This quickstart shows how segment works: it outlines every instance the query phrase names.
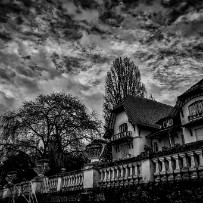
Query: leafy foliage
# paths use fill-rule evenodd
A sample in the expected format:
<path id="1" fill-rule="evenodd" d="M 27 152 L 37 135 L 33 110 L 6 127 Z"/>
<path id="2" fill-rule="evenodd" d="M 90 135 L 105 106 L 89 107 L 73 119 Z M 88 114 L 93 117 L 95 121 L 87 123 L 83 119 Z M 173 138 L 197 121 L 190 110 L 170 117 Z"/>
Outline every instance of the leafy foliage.
<path id="1" fill-rule="evenodd" d="M 64 163 L 72 157 L 81 157 L 81 153 L 84 148 L 84 141 L 91 140 L 95 134 L 99 133 L 100 123 L 97 119 L 95 112 L 89 114 L 83 103 L 77 98 L 65 93 L 53 93 L 49 95 L 41 95 L 36 98 L 35 101 L 24 102 L 23 106 L 16 111 L 12 111 L 8 112 L 1 117 L 2 137 L 2 143 L 1 141 L 2 150 L 4 156 L 10 152 L 24 152 L 34 159 L 49 158 L 52 163 L 51 165 L 57 168 L 64 167 Z"/>
<path id="2" fill-rule="evenodd" d="M 104 99 L 105 99 L 103 107 L 104 109 L 104 113 L 105 123 L 107 126 L 110 115 L 110 111 L 117 105 L 122 102 L 124 98 L 125 98 L 129 95 L 134 95 L 144 97 L 144 95 L 146 91 L 144 86 L 141 81 L 141 76 L 138 67 L 127 57 L 123 59 L 122 58 L 118 58 L 113 61 L 113 64 L 110 69 L 107 73 L 105 84 L 105 94 Z"/>
<path id="3" fill-rule="evenodd" d="M 18 152 L 20 153 L 10 154 L 9 155 L 6 160 L 4 160 L 3 164 L 0 165 L 0 184 L 2 185 L 6 184 L 5 176 L 6 177 L 8 173 L 8 172 L 15 171 L 16 171 L 17 175 L 17 180 L 14 181 L 19 182 L 25 179 L 29 180 L 35 176 L 36 176 L 36 174 L 33 170 L 34 164 L 31 160 L 29 156 L 22 152 Z"/>

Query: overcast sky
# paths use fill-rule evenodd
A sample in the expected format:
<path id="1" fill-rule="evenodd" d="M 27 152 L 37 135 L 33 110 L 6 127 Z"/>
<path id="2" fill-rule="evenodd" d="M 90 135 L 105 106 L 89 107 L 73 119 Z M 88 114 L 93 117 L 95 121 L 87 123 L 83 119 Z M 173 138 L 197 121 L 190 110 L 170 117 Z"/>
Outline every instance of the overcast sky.
<path id="1" fill-rule="evenodd" d="M 26 100 L 32 100 L 41 93 L 46 94 L 57 91 L 65 91 L 81 98 L 89 109 L 95 109 L 102 118 L 102 109 L 105 77 L 115 57 L 130 57 L 140 69 L 142 80 L 146 87 L 148 95 L 152 94 L 157 101 L 173 105 L 180 94 L 202 78 L 203 30 L 203 11 L 201 3 L 196 4 L 188 4 L 192 1 L 164 1 L 160 0 L 148 1 L 133 1 L 127 0 L 123 1 L 103 0 L 63 0 L 61 5 L 53 1 L 40 0 L 33 3 L 27 4 L 20 0 L 16 0 L 16 8 L 10 4 L 11 0 L 0 2 L 0 110 L 0 114 L 8 110 L 18 108 Z"/>

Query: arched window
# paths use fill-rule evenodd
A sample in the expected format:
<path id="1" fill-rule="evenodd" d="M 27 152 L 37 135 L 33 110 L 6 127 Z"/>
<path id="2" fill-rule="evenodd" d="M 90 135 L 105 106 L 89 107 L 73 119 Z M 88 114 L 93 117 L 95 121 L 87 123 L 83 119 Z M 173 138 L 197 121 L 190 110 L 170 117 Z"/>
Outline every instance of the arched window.
<path id="1" fill-rule="evenodd" d="M 188 106 L 189 114 L 189 116 L 192 116 L 197 115 L 201 113 L 203 113 L 203 100 L 198 100 L 200 101 L 197 101 Z"/>

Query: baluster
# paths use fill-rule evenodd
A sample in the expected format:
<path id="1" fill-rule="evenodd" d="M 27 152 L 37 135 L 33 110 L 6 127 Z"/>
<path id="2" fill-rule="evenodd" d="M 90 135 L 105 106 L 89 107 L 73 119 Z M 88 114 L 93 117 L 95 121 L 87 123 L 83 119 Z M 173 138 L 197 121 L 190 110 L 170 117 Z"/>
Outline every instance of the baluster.
<path id="1" fill-rule="evenodd" d="M 155 167 L 154 178 L 155 182 L 160 182 L 160 174 L 159 163 L 157 158 L 156 158 L 154 159 L 153 160 L 154 164 L 155 162 Z"/>
<path id="2" fill-rule="evenodd" d="M 168 176 L 168 179 L 169 181 L 174 180 L 173 171 L 172 165 L 172 161 L 171 157 L 165 157 L 168 162 L 168 170 L 166 172 Z"/>
<path id="3" fill-rule="evenodd" d="M 172 156 L 175 160 L 175 167 L 176 167 L 174 171 L 175 177 L 176 180 L 180 180 L 181 179 L 180 168 L 180 164 L 178 154 Z"/>
<path id="4" fill-rule="evenodd" d="M 138 180 L 140 184 L 141 183 L 143 182 L 142 176 L 141 163 L 137 163 L 137 168 L 138 174 L 137 172 L 138 176 Z"/>
<path id="5" fill-rule="evenodd" d="M 114 181 L 115 177 L 115 171 L 113 167 L 112 170 L 112 176 L 111 180 Z"/>
<path id="6" fill-rule="evenodd" d="M 184 153 L 180 153 L 179 156 L 179 158 L 180 156 L 183 161 L 183 167 L 181 168 L 182 178 L 185 179 L 189 179 L 189 166 L 186 158 L 186 154 Z"/>
<path id="7" fill-rule="evenodd" d="M 194 152 L 189 152 L 187 153 L 190 158 L 190 165 L 191 165 L 189 169 L 190 173 L 191 180 L 192 179 L 196 179 L 198 177 L 197 172 L 196 164 L 195 163 Z"/>
<path id="8" fill-rule="evenodd" d="M 100 182 L 104 181 L 103 180 L 103 170 L 101 169 L 99 170 L 100 174 Z"/>
<path id="9" fill-rule="evenodd" d="M 133 185 L 133 165 L 132 164 L 128 164 L 129 170 L 129 175 L 128 176 L 130 186 L 132 183 Z"/>
<path id="10" fill-rule="evenodd" d="M 104 180 L 102 181 L 106 182 L 107 178 L 107 172 L 105 168 L 104 171 Z"/>
<path id="11" fill-rule="evenodd" d="M 80 177 L 80 184 L 83 185 L 83 174 L 81 174 Z"/>
<path id="12" fill-rule="evenodd" d="M 133 174 L 132 168 L 132 164 L 128 164 L 129 169 L 129 173 L 128 178 L 131 179 L 132 177 L 132 172 Z"/>
<path id="13" fill-rule="evenodd" d="M 200 150 L 196 150 L 195 153 L 196 154 L 198 155 L 199 160 L 198 171 L 199 177 L 203 177 L 203 158 L 202 149 L 198 149 Z"/>
<path id="14" fill-rule="evenodd" d="M 137 163 L 133 163 L 132 166 L 133 164 L 133 181 L 136 185 L 138 182 L 138 176 Z"/>

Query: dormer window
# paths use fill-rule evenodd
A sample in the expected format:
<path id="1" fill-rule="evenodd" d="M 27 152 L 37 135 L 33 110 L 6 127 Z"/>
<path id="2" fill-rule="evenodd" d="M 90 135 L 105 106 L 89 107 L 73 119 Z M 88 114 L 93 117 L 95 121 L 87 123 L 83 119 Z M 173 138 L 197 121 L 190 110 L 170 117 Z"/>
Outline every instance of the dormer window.
<path id="1" fill-rule="evenodd" d="M 197 101 L 193 103 L 188 107 L 189 113 L 189 120 L 195 119 L 197 117 L 202 117 L 203 111 L 203 100 L 199 100 L 201 101 Z"/>
<path id="2" fill-rule="evenodd" d="M 128 131 L 128 128 L 127 123 L 123 123 L 123 124 L 119 126 L 119 131 L 120 133 Z"/>
<path id="3" fill-rule="evenodd" d="M 167 119 L 169 120 L 165 120 L 162 125 L 163 128 L 167 128 L 173 125 L 173 119 Z"/>

